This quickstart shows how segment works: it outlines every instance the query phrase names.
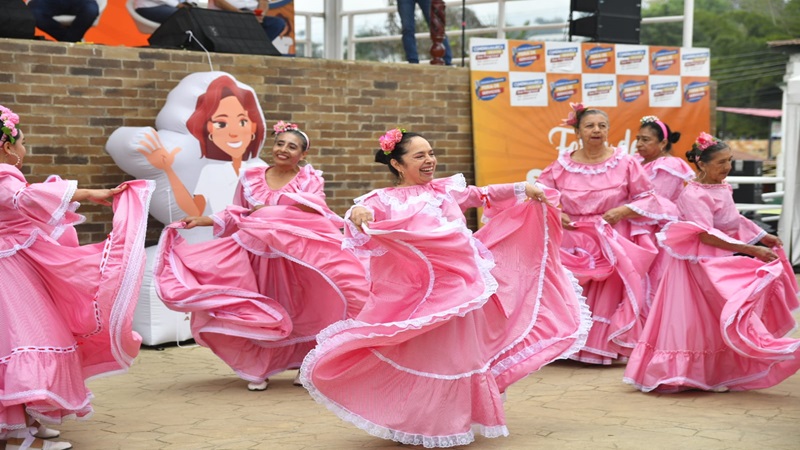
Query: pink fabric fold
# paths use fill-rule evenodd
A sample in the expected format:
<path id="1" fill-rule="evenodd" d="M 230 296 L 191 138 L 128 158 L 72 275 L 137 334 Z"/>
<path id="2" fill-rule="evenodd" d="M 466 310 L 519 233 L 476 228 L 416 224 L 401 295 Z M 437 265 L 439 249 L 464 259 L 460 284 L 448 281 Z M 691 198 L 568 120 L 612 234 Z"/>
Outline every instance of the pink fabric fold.
<path id="1" fill-rule="evenodd" d="M 245 203 L 231 206 L 215 216 L 215 233 L 223 237 L 205 243 L 189 244 L 177 234 L 178 223 L 170 226 L 163 231 L 154 272 L 158 295 L 170 309 L 191 313 L 192 334 L 198 343 L 208 347 L 246 381 L 260 382 L 275 373 L 300 366 L 304 357 L 314 346 L 317 333 L 331 323 L 354 316 L 360 311 L 367 294 L 363 264 L 352 253 L 342 250 L 341 218 L 335 221 L 329 218 L 330 211 L 324 201 L 321 177 L 309 166 L 305 166 L 292 181 L 279 190 L 269 189 L 265 177 L 267 168 L 248 169 L 243 175 L 236 201 Z M 253 212 L 252 206 L 267 205 Z M 311 211 L 300 209 L 297 205 L 307 206 Z"/>
<path id="2" fill-rule="evenodd" d="M 84 246 L 70 245 L 74 231 L 70 225 L 80 220 L 74 213 L 76 204 L 68 202 L 75 190 L 75 183 L 53 178 L 44 183 L 28 185 L 16 169 L 3 164 L 0 168 L 0 216 L 4 224 L 0 252 L 0 268 L 4 274 L 0 299 L 0 409 L 0 432 L 25 427 L 25 412 L 45 422 L 59 422 L 65 417 L 84 418 L 91 414 L 91 394 L 84 383 L 87 378 L 123 371 L 129 367 L 138 353 L 141 339 L 132 329 L 132 319 L 144 265 L 144 243 L 148 206 L 154 183 L 142 180 L 127 182 L 128 188 L 114 199 L 113 231 L 105 242 Z M 60 226 L 63 232 L 58 241 L 52 237 L 52 231 Z M 20 192 L 18 198 L 6 194 L 11 191 Z"/>
<path id="3" fill-rule="evenodd" d="M 609 364 L 630 354 L 643 324 L 648 294 L 647 274 L 658 252 L 654 237 L 642 231 L 642 223 L 676 219 L 655 194 L 652 183 L 638 162 L 618 147 L 607 160 L 593 165 L 574 161 L 568 153 L 563 154 L 543 171 L 537 182 L 561 192 L 561 208 L 576 225 L 574 230 L 565 230 L 562 242 L 562 259 L 566 268 L 573 272 L 580 282 L 593 318 L 593 326 L 583 350 L 572 357 L 583 362 L 597 364 Z M 620 221 L 612 227 L 601 218 L 610 209 L 626 205 L 643 218 Z"/>
<path id="4" fill-rule="evenodd" d="M 501 395 L 507 386 L 555 359 L 567 357 L 581 346 L 589 326 L 587 309 L 573 289 L 578 287 L 559 263 L 560 217 L 558 210 L 536 202 L 519 203 L 514 184 L 485 188 L 466 187 L 463 177 L 455 176 L 420 186 L 384 189 L 360 198 L 356 203 L 373 211 L 375 219 L 360 237 L 356 228 L 348 228 L 348 243 L 369 255 L 371 288 L 367 304 L 357 318 L 333 324 L 319 334 L 317 347 L 305 358 L 300 377 L 312 396 L 343 419 L 378 437 L 426 447 L 446 447 L 471 443 L 475 431 L 488 437 L 507 436 Z M 495 209 L 492 220 L 475 237 L 466 227 L 462 209 L 477 205 Z"/>
<path id="5" fill-rule="evenodd" d="M 657 292 L 645 327 L 626 368 L 624 381 L 643 391 L 673 392 L 688 389 L 698 389 L 714 391 L 759 389 L 773 386 L 800 370 L 800 340 L 785 337 L 797 326 L 791 312 L 798 307 L 798 285 L 782 247 L 773 249 L 779 256 L 778 260 L 768 263 L 703 244 L 699 236 L 705 232 L 729 242 L 740 243 L 755 240 L 764 234 L 737 212 L 728 185 L 703 185 L 690 182 L 678 199 L 684 221 L 667 224 L 659 235 L 659 243 L 670 256 L 669 264 Z"/>

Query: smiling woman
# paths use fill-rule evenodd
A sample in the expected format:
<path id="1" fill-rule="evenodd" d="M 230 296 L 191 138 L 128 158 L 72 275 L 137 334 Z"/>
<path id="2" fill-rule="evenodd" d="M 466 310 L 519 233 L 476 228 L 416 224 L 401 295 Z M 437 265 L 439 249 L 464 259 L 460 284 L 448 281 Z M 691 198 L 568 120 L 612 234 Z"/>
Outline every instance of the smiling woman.
<path id="1" fill-rule="evenodd" d="M 244 169 L 232 205 L 212 216 L 189 216 L 167 228 L 162 235 L 155 270 L 159 295 L 169 308 L 183 312 L 192 312 L 192 334 L 199 343 L 210 348 L 243 379 L 249 381 L 248 390 L 259 391 L 267 388 L 270 374 L 299 367 L 306 354 L 314 345 L 317 333 L 332 322 L 352 317 L 359 311 L 366 295 L 363 266 L 354 255 L 342 249 L 342 220 L 326 206 L 322 173 L 308 164 L 300 166 L 310 147 L 308 136 L 295 125 L 281 121 L 273 127 L 276 135 L 272 150 L 273 166 Z M 186 242 L 177 234 L 177 229 L 213 225 L 216 238 L 213 242 L 193 245 Z M 245 119 L 230 114 L 236 127 Z"/>
<path id="2" fill-rule="evenodd" d="M 386 165 L 397 180 L 397 186 L 374 191 L 355 200 L 356 205 L 349 211 L 344 246 L 360 256 L 367 265 L 369 294 L 362 312 L 353 320 L 336 322 L 320 333 L 317 347 L 304 359 L 300 379 L 314 398 L 342 418 L 378 437 L 428 447 L 450 447 L 472 442 L 475 431 L 487 437 L 507 436 L 501 396 L 509 385 L 554 360 L 567 357 L 582 346 L 591 322 L 569 274 L 560 263 L 558 248 L 561 233 L 558 210 L 546 202 L 558 203 L 558 194 L 523 182 L 483 187 L 468 186 L 462 174 L 435 180 L 436 158 L 430 142 L 420 135 L 396 127 L 381 137 L 375 160 Z M 475 235 L 467 228 L 463 210 L 483 206 L 487 225 Z"/>

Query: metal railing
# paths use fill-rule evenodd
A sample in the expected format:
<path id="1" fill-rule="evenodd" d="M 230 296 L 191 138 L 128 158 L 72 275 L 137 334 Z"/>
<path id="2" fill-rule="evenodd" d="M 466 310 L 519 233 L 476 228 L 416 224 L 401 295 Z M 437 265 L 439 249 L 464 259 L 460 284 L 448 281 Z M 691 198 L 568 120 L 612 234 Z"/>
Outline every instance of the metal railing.
<path id="1" fill-rule="evenodd" d="M 313 57 L 313 31 L 312 18 L 321 17 L 325 22 L 325 28 L 332 27 L 336 30 L 341 30 L 342 20 L 347 22 L 346 55 L 348 60 L 356 60 L 356 46 L 363 43 L 386 42 L 399 42 L 402 36 L 398 34 L 378 36 L 356 36 L 356 17 L 361 16 L 396 12 L 395 6 L 349 11 L 336 11 L 337 16 L 335 24 L 330 23 L 326 13 L 295 11 L 295 23 L 302 19 L 305 23 L 305 36 L 301 42 L 304 44 L 303 57 Z M 497 25 L 483 28 L 467 28 L 463 33 L 468 36 L 492 33 L 499 39 L 504 39 L 508 32 L 524 31 L 539 32 L 555 32 L 566 33 L 569 27 L 569 22 L 534 25 L 506 26 L 506 3 L 519 0 L 465 0 L 463 4 L 467 6 L 483 4 L 497 4 Z M 327 57 L 335 59 L 345 59 L 345 50 L 341 44 L 343 40 L 340 32 L 334 33 L 326 33 L 326 37 L 336 35 L 337 42 L 328 42 L 327 38 L 323 43 Z M 642 18 L 642 24 L 668 23 L 684 23 L 685 15 Z M 445 2 L 448 7 L 461 7 L 462 0 L 450 0 Z M 447 36 L 459 36 L 463 31 L 459 29 L 446 31 Z M 418 38 L 430 37 L 427 31 L 414 34 Z M 684 42 L 684 47 L 690 47 L 691 43 Z"/>
<path id="2" fill-rule="evenodd" d="M 784 177 L 768 176 L 727 176 L 726 181 L 733 186 L 744 184 L 778 184 L 786 182 Z M 740 212 L 758 212 L 770 210 L 775 210 L 782 211 L 782 205 L 769 203 L 762 204 L 738 203 L 735 205 Z M 761 194 L 762 200 L 770 200 L 783 197 L 785 191 L 778 191 L 774 192 Z M 762 217 L 761 220 L 765 222 L 778 221 L 781 216 L 778 215 L 767 217 Z"/>

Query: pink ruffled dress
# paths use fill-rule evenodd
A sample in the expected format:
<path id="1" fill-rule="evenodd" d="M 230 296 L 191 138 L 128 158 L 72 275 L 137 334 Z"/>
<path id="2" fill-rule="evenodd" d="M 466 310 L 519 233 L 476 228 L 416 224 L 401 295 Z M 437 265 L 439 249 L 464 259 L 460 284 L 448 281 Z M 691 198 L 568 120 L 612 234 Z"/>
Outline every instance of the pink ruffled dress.
<path id="1" fill-rule="evenodd" d="M 796 279 L 782 249 L 774 248 L 781 258 L 769 264 L 701 243 L 700 234 L 708 233 L 725 241 L 754 244 L 766 234 L 759 227 L 739 214 L 732 198 L 732 188 L 729 184 L 707 185 L 690 182 L 684 189 L 677 202 L 682 221 L 668 224 L 658 236 L 659 243 L 672 256 L 658 290 L 645 328 L 626 368 L 624 381 L 643 391 L 672 392 L 689 389 L 717 391 L 767 388 L 780 382 L 800 370 L 800 340 L 784 337 L 797 326 L 791 312 L 798 307 Z"/>
<path id="2" fill-rule="evenodd" d="M 314 346 L 317 333 L 331 323 L 354 316 L 360 310 L 367 292 L 363 265 L 352 253 L 341 249 L 343 237 L 340 228 L 344 222 L 326 206 L 322 173 L 306 164 L 293 180 L 279 190 L 272 190 L 266 183 L 267 166 L 248 169 L 242 175 L 233 206 L 213 216 L 215 240 L 191 245 L 177 233 L 178 224 L 169 225 L 163 232 L 154 271 L 157 293 L 170 309 L 191 313 L 191 329 L 196 342 L 211 349 L 243 379 L 258 383 L 275 373 L 299 367 L 304 357 Z M 258 205 L 268 205 L 251 213 L 251 209 Z"/>
<path id="3" fill-rule="evenodd" d="M 559 210 L 538 202 L 525 202 L 524 183 L 479 188 L 467 185 L 460 174 L 418 186 L 381 189 L 356 199 L 356 204 L 371 210 L 375 219 L 363 233 L 347 222 L 345 246 L 369 258 L 370 297 L 357 318 L 336 323 L 319 334 L 317 347 L 304 359 L 300 378 L 314 399 L 342 418 L 375 436 L 407 444 L 444 448 L 473 442 L 475 431 L 489 438 L 508 435 L 501 394 L 514 382 L 554 360 L 567 357 L 582 346 L 591 323 L 576 280 L 560 265 L 558 249 L 561 237 Z M 474 235 L 466 226 L 463 209 L 481 206 L 490 222 Z M 551 200 L 558 193 L 548 189 Z"/>
<path id="4" fill-rule="evenodd" d="M 634 156 L 640 163 L 650 179 L 656 195 L 660 197 L 664 209 L 670 217 L 678 218 L 677 206 L 674 204 L 686 183 L 695 177 L 695 172 L 682 158 L 667 156 L 658 158 L 648 163 L 643 163 L 643 159 L 638 154 Z M 659 248 L 658 253 L 647 275 L 646 284 L 647 295 L 645 304 L 642 312 L 645 317 L 649 314 L 649 309 L 656 291 L 667 265 L 669 258 L 665 251 Z M 667 224 L 669 220 L 651 220 L 647 221 L 637 221 L 637 225 L 641 227 L 641 232 L 650 238 L 660 231 L 662 227 Z M 639 232 L 634 230 L 634 234 Z"/>
<path id="5" fill-rule="evenodd" d="M 592 313 L 593 324 L 585 347 L 571 359 L 593 364 L 610 364 L 629 355 L 636 343 L 644 321 L 642 310 L 647 298 L 647 273 L 657 254 L 655 238 L 646 234 L 636 222 L 645 223 L 650 220 L 674 220 L 654 193 L 651 181 L 638 162 L 619 147 L 606 161 L 593 164 L 580 163 L 573 160 L 570 154 L 565 153 L 543 171 L 537 182 L 560 191 L 562 211 L 570 217 L 576 229 L 564 231 L 561 259 L 568 270 L 574 273 L 581 285 Z M 626 205 L 643 217 L 636 220 L 623 220 L 612 226 L 601 218 L 609 209 Z"/>
<path id="6" fill-rule="evenodd" d="M 92 413 L 91 394 L 84 382 L 87 378 L 123 371 L 129 367 L 138 353 L 141 339 L 132 329 L 132 319 L 144 266 L 144 244 L 148 207 L 153 184 L 143 180 L 128 182 L 128 188 L 114 199 L 113 231 L 103 243 L 80 246 L 73 226 L 84 221 L 84 217 L 75 213 L 79 203 L 70 202 L 78 183 L 52 176 L 43 183 L 28 184 L 20 171 L 11 165 L 0 164 L 0 271 L 3 275 L 0 284 L 0 434 L 27 427 L 25 413 L 45 423 L 60 423 L 63 418 L 87 418 Z"/>

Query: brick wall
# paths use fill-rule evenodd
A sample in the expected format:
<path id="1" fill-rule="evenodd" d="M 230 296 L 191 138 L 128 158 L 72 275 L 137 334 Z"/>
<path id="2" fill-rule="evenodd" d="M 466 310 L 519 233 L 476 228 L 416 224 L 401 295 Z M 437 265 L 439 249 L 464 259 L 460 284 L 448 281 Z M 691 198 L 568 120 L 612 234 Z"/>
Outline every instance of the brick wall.
<path id="1" fill-rule="evenodd" d="M 324 171 L 329 206 L 340 215 L 352 204 L 352 199 L 375 188 L 388 186 L 393 181 L 385 166 L 372 162 L 378 138 L 386 129 L 399 125 L 427 136 L 439 153 L 439 177 L 462 172 L 470 183 L 474 182 L 468 69 L 459 68 L 243 55 L 213 54 L 214 69 L 227 72 L 256 91 L 269 125 L 281 119 L 296 122 L 307 132 L 314 145 L 308 156 L 314 167 Z M 108 136 L 120 126 L 154 126 L 155 118 L 170 91 L 187 74 L 210 70 L 205 53 L 5 39 L 0 38 L 6 60 L 0 75 L 0 103 L 19 113 L 29 152 L 23 171 L 31 182 L 41 181 L 52 172 L 77 181 L 81 187 L 111 187 L 129 179 L 103 150 Z M 102 240 L 110 228 L 110 210 L 87 203 L 79 211 L 87 216 L 87 223 L 78 227 L 82 243 Z M 156 241 L 162 225 L 151 219 L 148 245 Z"/>

